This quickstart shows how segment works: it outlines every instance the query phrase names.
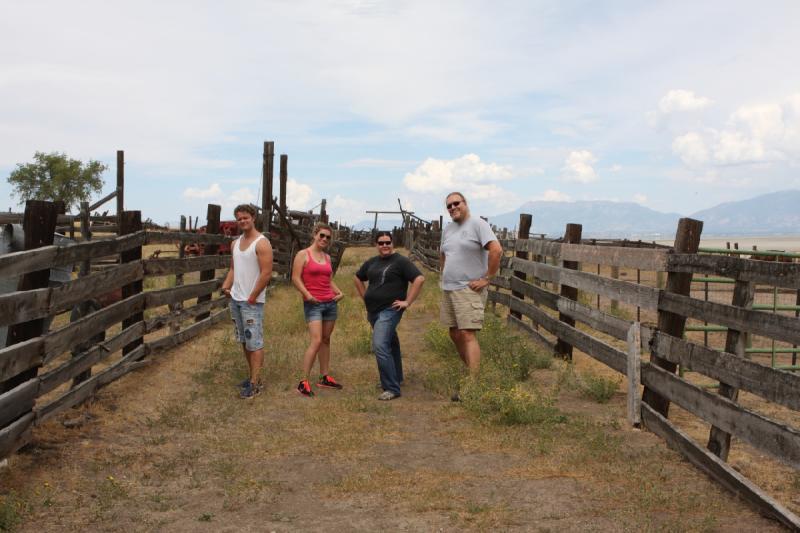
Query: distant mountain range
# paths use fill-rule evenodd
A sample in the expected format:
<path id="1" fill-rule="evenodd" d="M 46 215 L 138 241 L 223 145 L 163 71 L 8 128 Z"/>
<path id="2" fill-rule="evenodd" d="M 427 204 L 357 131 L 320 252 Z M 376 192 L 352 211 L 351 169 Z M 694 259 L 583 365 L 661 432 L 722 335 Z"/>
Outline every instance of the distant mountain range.
<path id="1" fill-rule="evenodd" d="M 532 232 L 556 236 L 563 235 L 567 223 L 582 223 L 584 237 L 630 238 L 656 239 L 672 237 L 682 215 L 675 213 L 664 213 L 630 202 L 593 201 L 561 202 L 532 201 L 524 203 L 517 209 L 511 212 L 488 217 L 490 223 L 498 227 L 512 229 L 518 225 L 520 213 L 530 213 L 533 217 Z M 726 236 L 800 234 L 800 190 L 786 190 L 759 196 L 746 200 L 725 203 L 693 213 L 688 217 L 703 221 L 703 236 Z M 400 220 L 383 220 L 379 218 L 379 228 L 388 229 L 401 224 Z M 357 229 L 371 229 L 374 221 L 363 221 L 355 225 Z"/>
<path id="2" fill-rule="evenodd" d="M 538 202 L 526 202 L 515 211 L 488 218 L 491 223 L 499 227 L 513 228 L 518 225 L 520 212 L 533 214 L 532 232 L 543 233 L 553 236 L 562 235 L 568 222 L 582 223 L 584 236 L 607 237 L 649 238 L 673 237 L 680 215 L 676 213 L 664 213 L 630 202 L 589 201 L 581 202 Z M 688 217 L 703 221 L 703 236 L 800 234 L 800 190 L 788 190 L 763 195 L 746 200 L 725 203 L 693 213 Z"/>

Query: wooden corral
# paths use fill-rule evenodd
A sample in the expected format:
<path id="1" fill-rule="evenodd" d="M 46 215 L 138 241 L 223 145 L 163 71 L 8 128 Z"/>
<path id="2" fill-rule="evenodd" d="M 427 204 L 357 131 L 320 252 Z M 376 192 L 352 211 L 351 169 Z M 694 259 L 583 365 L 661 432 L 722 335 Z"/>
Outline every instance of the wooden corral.
<path id="1" fill-rule="evenodd" d="M 779 421 L 737 401 L 740 390 L 761 398 L 766 403 L 791 411 L 800 411 L 800 376 L 751 359 L 745 351 L 745 337 L 751 336 L 788 346 L 800 346 L 800 319 L 797 314 L 752 309 L 756 286 L 767 286 L 797 294 L 800 289 L 800 264 L 697 253 L 703 223 L 689 219 L 681 219 L 674 246 L 668 247 L 625 241 L 581 242 L 581 225 L 569 224 L 561 240 L 527 239 L 531 215 L 522 215 L 518 239 L 500 239 L 505 251 L 500 274 L 493 278 L 488 300 L 507 309 L 507 321 L 560 357 L 571 358 L 573 347 L 629 378 L 629 419 L 663 438 L 702 471 L 764 513 L 793 529 L 800 529 L 800 519 L 727 463 L 732 436 L 795 469 L 800 468 L 800 431 L 784 421 Z M 409 229 L 412 254 L 429 268 L 438 269 L 439 228 L 421 225 Z M 692 296 L 692 275 L 729 277 L 735 284 L 728 303 L 709 301 Z M 668 418 L 671 402 L 712 426 L 706 443 L 699 443 Z M 724 327 L 724 347 L 712 348 L 700 338 L 684 335 L 687 321 Z M 638 282 L 646 272 L 650 285 L 620 279 L 620 269 L 635 270 Z M 620 312 L 622 305 L 635 310 L 637 314 Z M 600 308 L 600 297 L 611 305 Z M 641 323 L 641 313 L 653 323 Z M 640 401 L 640 386 L 645 389 Z"/>
<path id="2" fill-rule="evenodd" d="M 123 211 L 119 218 L 120 237 L 92 240 L 66 246 L 52 246 L 57 221 L 56 206 L 50 202 L 29 201 L 24 216 L 26 250 L 0 255 L 0 279 L 19 279 L 18 290 L 0 296 L 0 327 L 8 325 L 8 341 L 0 351 L 0 459 L 9 455 L 31 440 L 33 428 L 91 397 L 98 389 L 147 363 L 159 354 L 190 339 L 228 317 L 227 298 L 217 295 L 232 258 L 217 253 L 217 246 L 232 242 L 232 237 L 215 234 L 219 229 L 220 206 L 209 205 L 206 233 L 144 230 L 139 211 Z M 287 281 L 294 253 L 309 243 L 311 226 L 283 215 L 278 207 L 278 220 L 273 222 L 269 236 L 274 248 L 273 281 Z M 58 286 L 49 286 L 50 268 L 80 266 L 78 277 Z M 178 250 L 177 257 L 144 256 L 143 246 L 161 245 Z M 346 245 L 335 241 L 331 254 L 334 268 L 339 264 Z M 188 243 L 202 244 L 204 255 L 184 257 L 183 251 Z M 103 269 L 91 268 L 100 261 Z"/>

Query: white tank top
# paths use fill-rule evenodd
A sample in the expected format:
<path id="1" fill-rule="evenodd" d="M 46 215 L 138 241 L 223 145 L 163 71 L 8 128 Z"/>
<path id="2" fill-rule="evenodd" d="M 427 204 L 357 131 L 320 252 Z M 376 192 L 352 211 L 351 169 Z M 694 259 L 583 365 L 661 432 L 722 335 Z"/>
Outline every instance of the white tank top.
<path id="1" fill-rule="evenodd" d="M 231 290 L 231 299 L 238 301 L 247 301 L 255 285 L 260 274 L 260 270 L 256 253 L 256 245 L 260 239 L 266 239 L 266 237 L 262 234 L 251 243 L 246 250 L 242 251 L 240 249 L 241 236 L 232 243 L 232 250 L 234 270 L 234 281 Z M 265 303 L 265 290 L 262 290 L 256 300 L 259 303 Z"/>

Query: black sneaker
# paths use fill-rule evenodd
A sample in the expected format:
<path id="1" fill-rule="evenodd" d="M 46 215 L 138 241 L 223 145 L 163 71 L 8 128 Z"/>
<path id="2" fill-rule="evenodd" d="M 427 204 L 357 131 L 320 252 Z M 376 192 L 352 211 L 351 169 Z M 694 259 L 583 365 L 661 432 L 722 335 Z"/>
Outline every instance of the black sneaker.
<path id="1" fill-rule="evenodd" d="M 308 380 L 301 380 L 296 389 L 299 394 L 309 397 L 313 397 L 314 393 L 312 389 Z"/>
<path id="2" fill-rule="evenodd" d="M 241 389 L 240 394 L 240 398 L 245 399 L 252 399 L 261 392 L 259 386 L 252 384 L 248 379 L 248 383 Z"/>
<path id="3" fill-rule="evenodd" d="M 250 378 L 247 378 L 238 384 L 238 389 L 241 390 L 248 386 L 251 383 Z M 262 391 L 264 387 L 263 383 L 260 379 L 256 385 L 258 392 Z"/>
<path id="4" fill-rule="evenodd" d="M 336 382 L 334 378 L 329 375 L 322 375 L 317 385 L 323 387 L 338 389 L 342 389 L 342 385 Z"/>

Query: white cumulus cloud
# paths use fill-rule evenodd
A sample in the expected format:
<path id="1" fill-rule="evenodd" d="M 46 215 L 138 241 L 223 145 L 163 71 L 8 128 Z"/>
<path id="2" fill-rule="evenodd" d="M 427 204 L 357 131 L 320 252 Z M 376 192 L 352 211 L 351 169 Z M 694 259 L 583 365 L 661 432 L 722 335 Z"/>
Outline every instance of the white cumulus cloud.
<path id="1" fill-rule="evenodd" d="M 533 197 L 534 200 L 542 201 L 557 202 L 568 202 L 572 200 L 570 196 L 565 193 L 552 189 L 545 190 L 541 195 Z"/>
<path id="2" fill-rule="evenodd" d="M 706 97 L 697 96 L 692 90 L 674 89 L 669 91 L 659 102 L 658 107 L 659 112 L 663 114 L 668 114 L 678 112 L 694 111 L 703 109 L 711 105 L 713 101 Z"/>
<path id="3" fill-rule="evenodd" d="M 777 161 L 800 162 L 800 94 L 794 94 L 779 103 L 766 103 L 740 107 L 731 115 L 722 128 L 709 127 L 698 131 L 691 131 L 675 138 L 672 144 L 673 152 L 677 155 L 689 166 L 712 165 L 731 165 Z"/>
<path id="4" fill-rule="evenodd" d="M 637 193 L 633 195 L 633 201 L 638 204 L 642 204 L 643 205 L 647 203 L 648 198 L 645 194 L 639 193 Z"/>
<path id="5" fill-rule="evenodd" d="M 218 183 L 214 183 L 205 189 L 201 189 L 192 187 L 186 188 L 183 192 L 183 197 L 190 199 L 217 199 L 221 197 L 223 193 Z"/>
<path id="6" fill-rule="evenodd" d="M 692 166 L 703 164 L 709 159 L 709 151 L 703 138 L 699 133 L 694 132 L 690 132 L 675 138 L 672 143 L 672 151 L 681 158 L 687 165 Z"/>
<path id="7" fill-rule="evenodd" d="M 593 166 L 597 162 L 597 158 L 589 150 L 579 150 L 570 152 L 562 169 L 561 179 L 568 182 L 589 183 L 597 180 L 598 176 Z"/>
<path id="8" fill-rule="evenodd" d="M 451 160 L 441 160 L 433 158 L 428 158 L 412 172 L 406 174 L 403 180 L 404 185 L 413 192 L 445 192 L 464 189 L 466 195 L 468 191 L 488 191 L 492 188 L 487 187 L 491 182 L 507 180 L 512 178 L 512 171 L 509 167 L 493 163 L 485 163 L 481 161 L 479 156 L 475 154 L 467 154 L 459 158 Z M 487 192 L 481 194 L 492 194 Z"/>
<path id="9" fill-rule="evenodd" d="M 299 182 L 291 178 L 287 180 L 287 193 L 286 198 L 287 206 L 291 209 L 300 210 L 309 208 L 313 193 L 313 189 L 308 185 Z"/>

